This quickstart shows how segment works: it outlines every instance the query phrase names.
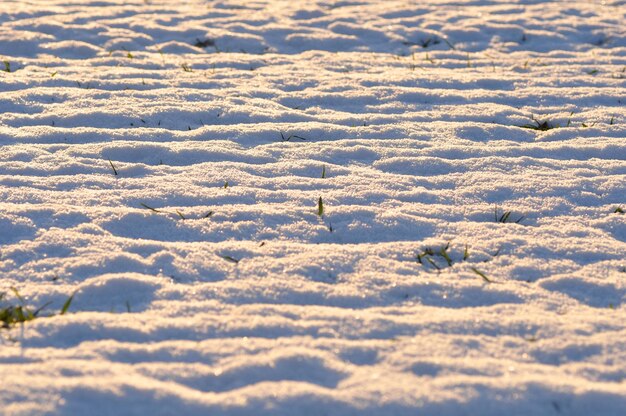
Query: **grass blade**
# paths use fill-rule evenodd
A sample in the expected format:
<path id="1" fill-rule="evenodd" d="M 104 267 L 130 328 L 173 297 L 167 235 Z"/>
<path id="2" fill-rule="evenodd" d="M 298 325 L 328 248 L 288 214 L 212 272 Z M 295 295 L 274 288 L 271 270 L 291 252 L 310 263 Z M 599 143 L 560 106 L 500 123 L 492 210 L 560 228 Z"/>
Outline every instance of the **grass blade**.
<path id="1" fill-rule="evenodd" d="M 59 314 L 62 315 L 63 315 L 66 313 L 70 306 L 76 293 L 75 291 L 74 293 L 72 293 L 64 303 Z"/>
<path id="2" fill-rule="evenodd" d="M 320 195 L 318 202 L 318 208 L 317 215 L 321 217 L 324 215 L 324 207 L 322 198 Z"/>
<path id="3" fill-rule="evenodd" d="M 110 165 L 113 171 L 115 176 L 118 176 L 118 172 L 114 165 L 110 159 L 108 159 Z"/>
<path id="4" fill-rule="evenodd" d="M 493 281 L 488 278 L 484 273 L 473 267 L 469 268 L 475 273 L 481 277 L 485 282 L 489 283 L 493 283 Z"/>
<path id="5" fill-rule="evenodd" d="M 152 211 L 156 213 L 160 213 L 160 211 L 152 207 L 151 207 L 144 203 L 140 203 L 141 206 Z"/>
<path id="6" fill-rule="evenodd" d="M 236 259 L 228 255 L 225 255 L 220 257 L 224 258 L 223 259 L 229 262 L 237 264 L 241 260 L 237 259 Z"/>
<path id="7" fill-rule="evenodd" d="M 426 261 L 427 261 L 434 267 L 438 270 L 442 270 L 441 269 L 430 257 L 426 257 Z"/>
<path id="8" fill-rule="evenodd" d="M 46 303 L 33 312 L 33 316 L 36 317 L 41 311 L 52 303 L 52 301 L 50 301 Z"/>
<path id="9" fill-rule="evenodd" d="M 19 294 L 18 290 L 14 287 L 10 287 L 11 290 L 15 295 L 20 302 L 22 306 L 23 305 L 25 304 L 25 301 L 23 297 Z"/>

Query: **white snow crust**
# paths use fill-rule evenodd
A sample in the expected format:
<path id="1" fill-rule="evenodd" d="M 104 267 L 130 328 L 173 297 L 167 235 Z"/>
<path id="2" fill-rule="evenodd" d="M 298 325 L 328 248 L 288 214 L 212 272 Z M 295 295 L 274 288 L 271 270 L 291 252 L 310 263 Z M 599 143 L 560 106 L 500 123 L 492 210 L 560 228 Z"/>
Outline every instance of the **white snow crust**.
<path id="1" fill-rule="evenodd" d="M 457 0 L 399 1 L 3 0 L 0 4 L 0 134 L 0 309 L 19 304 L 14 287 L 32 310 L 46 305 L 35 320 L 0 330 L 0 415 L 626 415 L 626 213 L 626 82 L 626 1 Z M 76 294 L 67 313 L 57 314 L 72 293 Z"/>

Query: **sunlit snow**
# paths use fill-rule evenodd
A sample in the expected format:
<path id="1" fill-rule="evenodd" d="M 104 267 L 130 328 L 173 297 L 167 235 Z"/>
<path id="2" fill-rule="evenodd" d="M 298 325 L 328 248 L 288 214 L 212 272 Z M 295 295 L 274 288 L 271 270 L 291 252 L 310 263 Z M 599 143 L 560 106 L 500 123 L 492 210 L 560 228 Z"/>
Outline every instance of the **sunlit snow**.
<path id="1" fill-rule="evenodd" d="M 8 415 L 549 415 L 625 415 L 626 402 L 626 6 L 625 1 L 456 0 L 400 1 L 4 0 L 0 2 L 0 295 L 0 415 Z M 24 323 L 6 321 L 20 307 L 38 316 Z M 66 313 L 59 313 L 72 294 Z"/>

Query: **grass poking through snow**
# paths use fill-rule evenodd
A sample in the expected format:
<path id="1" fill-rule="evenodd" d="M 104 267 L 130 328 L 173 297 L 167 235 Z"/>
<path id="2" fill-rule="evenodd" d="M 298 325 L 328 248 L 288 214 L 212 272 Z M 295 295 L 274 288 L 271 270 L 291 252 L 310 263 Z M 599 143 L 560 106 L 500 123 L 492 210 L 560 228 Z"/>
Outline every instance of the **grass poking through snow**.
<path id="1" fill-rule="evenodd" d="M 518 126 L 522 128 L 535 130 L 540 131 L 546 131 L 560 127 L 560 125 L 556 124 L 547 120 L 543 121 L 542 122 L 537 120 L 533 119 L 533 123 L 530 123 Z"/>
<path id="2" fill-rule="evenodd" d="M 500 213 L 498 207 L 496 206 L 494 210 L 494 216 L 495 222 L 502 223 L 513 223 L 520 224 L 523 219 L 525 218 L 524 216 L 520 216 L 520 217 L 514 220 L 511 216 L 512 215 L 512 211 L 504 211 Z"/>
<path id="3" fill-rule="evenodd" d="M 307 139 L 303 137 L 293 134 L 286 136 L 281 132 L 280 133 L 282 141 L 291 141 L 291 139 L 298 139 L 304 141 L 308 140 Z"/>
<path id="4" fill-rule="evenodd" d="M 238 264 L 240 260 L 228 255 L 222 255 L 224 256 L 219 256 L 223 259 L 231 263 Z"/>
<path id="5" fill-rule="evenodd" d="M 493 281 L 486 276 L 483 272 L 474 267 L 469 268 L 476 274 L 482 278 L 486 283 L 493 283 Z"/>
<path id="6" fill-rule="evenodd" d="M 37 318 L 42 310 L 48 306 L 51 302 L 45 304 L 34 311 L 26 305 L 24 298 L 19 293 L 16 289 L 12 287 L 11 290 L 18 301 L 18 305 L 11 305 L 0 308 L 0 328 L 8 329 L 18 324 L 22 324 L 26 322 L 31 321 Z M 57 315 L 63 315 L 68 311 L 76 292 L 73 292 L 64 303 L 58 314 L 51 314 L 45 316 L 50 317 Z M 4 301 L 7 293 L 0 293 L 0 302 Z"/>
<path id="7" fill-rule="evenodd" d="M 140 203 L 141 206 L 152 211 L 153 212 L 158 213 L 162 212 L 157 209 L 147 205 L 148 204 L 142 203 Z"/>
<path id="8" fill-rule="evenodd" d="M 324 206 L 322 197 L 320 196 L 318 200 L 318 207 L 317 214 L 319 217 L 323 217 L 324 213 Z"/>
<path id="9" fill-rule="evenodd" d="M 436 249 L 428 247 L 419 252 L 416 256 L 418 262 L 423 265 L 429 265 L 437 270 L 441 270 L 446 267 L 453 267 L 454 261 L 449 251 L 450 247 L 449 241 L 447 244 Z M 465 245 L 463 256 L 461 261 L 466 261 L 469 257 L 468 247 Z"/>
<path id="10" fill-rule="evenodd" d="M 118 176 L 118 171 L 111 160 L 109 158 L 108 161 L 113 171 L 115 176 Z"/>

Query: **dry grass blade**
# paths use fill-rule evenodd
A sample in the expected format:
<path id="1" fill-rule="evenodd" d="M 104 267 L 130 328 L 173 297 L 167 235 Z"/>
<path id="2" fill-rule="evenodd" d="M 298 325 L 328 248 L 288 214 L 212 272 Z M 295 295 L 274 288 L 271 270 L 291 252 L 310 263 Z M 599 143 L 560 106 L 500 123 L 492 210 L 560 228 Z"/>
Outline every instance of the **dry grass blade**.
<path id="1" fill-rule="evenodd" d="M 118 172 L 113 163 L 109 158 L 108 160 L 110 165 L 113 171 L 115 176 L 118 176 Z"/>

